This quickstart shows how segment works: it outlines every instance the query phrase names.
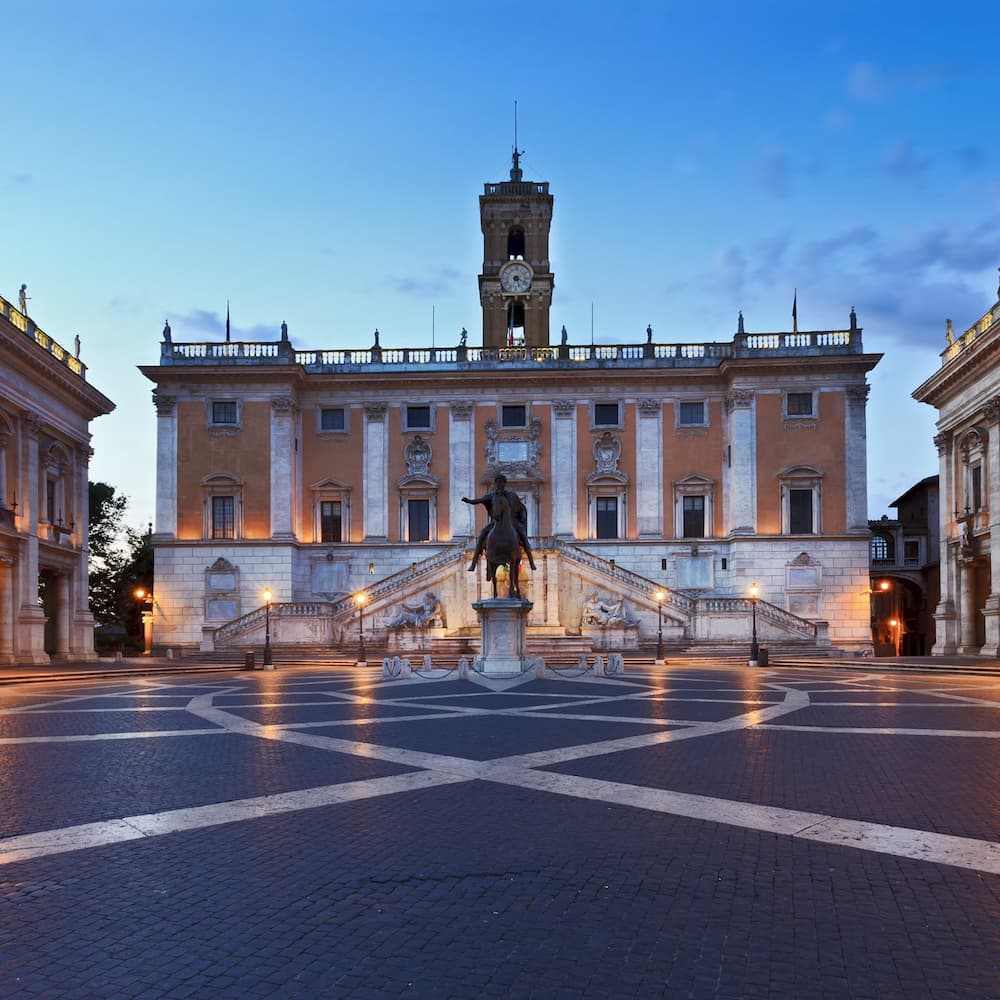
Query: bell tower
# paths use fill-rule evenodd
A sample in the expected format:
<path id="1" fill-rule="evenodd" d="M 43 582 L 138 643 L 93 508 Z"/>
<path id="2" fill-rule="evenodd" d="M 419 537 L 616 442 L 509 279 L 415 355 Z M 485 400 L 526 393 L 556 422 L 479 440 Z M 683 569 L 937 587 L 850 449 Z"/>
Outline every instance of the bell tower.
<path id="1" fill-rule="evenodd" d="M 509 181 L 486 183 L 479 200 L 484 246 L 482 271 L 478 278 L 483 316 L 483 347 L 498 348 L 508 346 L 549 347 L 549 318 L 554 280 L 549 261 L 549 236 L 554 198 L 548 193 L 548 183 L 524 181 L 519 161 L 524 152 L 518 150 L 515 142 Z"/>

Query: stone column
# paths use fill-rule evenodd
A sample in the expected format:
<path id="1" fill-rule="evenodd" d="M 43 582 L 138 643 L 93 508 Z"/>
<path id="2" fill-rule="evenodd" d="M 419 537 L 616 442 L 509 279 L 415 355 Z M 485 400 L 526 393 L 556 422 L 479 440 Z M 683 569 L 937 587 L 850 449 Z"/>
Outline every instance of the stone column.
<path id="1" fill-rule="evenodd" d="M 154 391 L 154 403 L 157 413 L 156 488 L 155 517 L 155 533 L 166 538 L 176 537 L 177 527 L 177 433 L 176 397 L 161 394 Z"/>
<path id="2" fill-rule="evenodd" d="M 967 655 L 979 653 L 979 646 L 975 639 L 975 624 L 977 611 L 975 597 L 975 567 L 971 561 L 960 566 L 960 598 L 961 604 L 959 653 Z"/>
<path id="3" fill-rule="evenodd" d="M 949 430 L 935 435 L 934 442 L 938 450 L 939 462 L 939 549 L 940 599 L 934 613 L 935 627 L 935 641 L 931 655 L 951 655 L 957 653 L 958 639 L 956 604 L 958 596 L 958 583 L 956 547 L 953 543 L 954 526 L 952 520 L 952 512 L 957 506 L 953 456 L 953 436 Z"/>
<path id="4" fill-rule="evenodd" d="M 13 641 L 14 615 L 12 578 L 14 570 L 14 561 L 12 557 L 0 556 L 0 664 L 10 664 L 14 662 L 13 649 Z"/>
<path id="5" fill-rule="evenodd" d="M 753 390 L 733 388 L 727 396 L 726 403 L 729 416 L 727 488 L 725 492 L 724 514 L 727 533 L 734 534 L 752 534 L 756 532 L 756 426 Z"/>
<path id="6" fill-rule="evenodd" d="M 556 400 L 553 404 L 552 457 L 552 476 L 551 491 L 552 513 L 552 530 L 555 537 L 575 538 L 577 518 L 577 465 L 576 458 L 577 444 L 576 403 L 570 400 Z"/>
<path id="7" fill-rule="evenodd" d="M 70 609 L 72 616 L 70 639 L 70 656 L 74 659 L 91 660 L 95 658 L 93 634 L 94 620 L 89 608 L 88 552 L 89 544 L 89 463 L 94 451 L 87 445 L 78 446 L 76 453 L 74 489 L 76 494 L 75 504 L 76 518 L 76 535 L 79 548 L 76 563 L 70 579 Z"/>
<path id="8" fill-rule="evenodd" d="M 37 413 L 27 413 L 22 417 L 27 455 L 21 492 L 21 510 L 24 516 L 28 535 L 22 557 L 17 564 L 19 581 L 16 589 L 20 599 L 20 606 L 17 610 L 17 627 L 19 639 L 18 662 L 48 664 L 49 658 L 45 651 L 44 628 L 47 616 L 37 603 L 39 580 L 39 514 L 45 502 L 42 482 L 40 478 L 39 440 L 44 429 Z"/>
<path id="9" fill-rule="evenodd" d="M 61 571 L 55 578 L 56 586 L 56 639 L 55 660 L 64 661 L 69 660 L 70 640 L 70 629 L 72 613 L 70 594 L 70 575 Z"/>
<path id="10" fill-rule="evenodd" d="M 866 404 L 871 387 L 865 384 L 848 386 L 846 390 L 845 423 L 845 498 L 846 528 L 848 532 L 869 533 L 867 509 L 867 467 Z"/>
<path id="11" fill-rule="evenodd" d="M 985 467 L 989 475 L 987 500 L 990 532 L 990 596 L 986 599 L 984 607 L 985 631 L 985 642 L 980 653 L 994 657 L 1000 657 L 1000 396 L 994 396 L 984 408 L 989 434 Z"/>
<path id="12" fill-rule="evenodd" d="M 474 534 L 473 506 L 462 503 L 462 496 L 471 497 L 477 495 L 474 480 L 474 404 L 468 401 L 450 403 L 450 424 L 449 428 L 450 448 L 448 481 L 449 485 L 449 522 L 452 541 L 460 541 Z"/>
<path id="13" fill-rule="evenodd" d="M 364 410 L 364 457 L 363 470 L 364 492 L 364 516 L 363 527 L 365 540 L 386 540 L 388 519 L 388 462 L 386 402 L 365 403 Z"/>
<path id="14" fill-rule="evenodd" d="M 636 448 L 636 504 L 638 533 L 640 537 L 651 536 L 661 537 L 665 534 L 663 519 L 664 512 L 663 483 L 663 437 L 661 405 L 659 400 L 645 399 L 639 401 L 638 408 L 639 413 Z"/>
<path id="15" fill-rule="evenodd" d="M 281 396 L 271 400 L 270 439 L 270 532 L 272 539 L 288 540 L 294 538 L 292 517 L 295 488 L 294 462 L 295 458 L 294 405 L 291 396 Z"/>

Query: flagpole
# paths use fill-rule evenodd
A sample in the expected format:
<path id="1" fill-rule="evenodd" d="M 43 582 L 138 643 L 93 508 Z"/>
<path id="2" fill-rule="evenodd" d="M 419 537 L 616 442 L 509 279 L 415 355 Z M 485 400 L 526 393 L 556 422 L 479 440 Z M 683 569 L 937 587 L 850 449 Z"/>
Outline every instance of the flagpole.
<path id="1" fill-rule="evenodd" d="M 227 300 L 227 306 L 226 329 L 226 342 L 229 343 L 230 341 L 230 313 L 229 300 Z"/>
<path id="2" fill-rule="evenodd" d="M 793 306 L 792 310 L 793 328 L 793 333 L 797 333 L 797 287 L 793 294 Z"/>

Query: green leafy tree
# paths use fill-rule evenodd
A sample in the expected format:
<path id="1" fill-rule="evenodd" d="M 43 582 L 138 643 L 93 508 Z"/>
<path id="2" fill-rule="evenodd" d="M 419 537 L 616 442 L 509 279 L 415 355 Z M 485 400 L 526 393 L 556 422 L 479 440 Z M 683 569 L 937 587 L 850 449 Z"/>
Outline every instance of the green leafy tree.
<path id="1" fill-rule="evenodd" d="M 135 588 L 142 587 L 151 592 L 153 583 L 152 550 L 150 534 L 142 535 L 124 523 L 129 500 L 107 484 L 90 482 L 89 486 L 89 602 L 91 611 L 99 625 L 121 625 L 132 635 L 141 634 L 140 607 L 134 595 Z"/>

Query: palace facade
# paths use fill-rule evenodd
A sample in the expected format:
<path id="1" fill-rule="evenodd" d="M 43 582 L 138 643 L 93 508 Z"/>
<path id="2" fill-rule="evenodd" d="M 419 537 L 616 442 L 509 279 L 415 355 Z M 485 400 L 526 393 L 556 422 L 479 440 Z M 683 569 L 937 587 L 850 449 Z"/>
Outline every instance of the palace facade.
<path id="1" fill-rule="evenodd" d="M 950 319 L 947 323 L 947 345 L 941 356 L 941 368 L 913 392 L 914 398 L 938 409 L 936 444 L 939 455 L 940 511 L 940 599 L 935 612 L 936 634 L 933 655 L 975 654 L 1000 657 L 1000 533 L 995 522 L 1000 514 L 1000 288 L 997 301 L 990 310 L 960 335 L 954 334 Z"/>
<path id="2" fill-rule="evenodd" d="M 0 664 L 43 664 L 51 661 L 94 660 L 94 621 L 88 606 L 88 468 L 91 451 L 89 421 L 114 409 L 114 404 L 87 381 L 86 367 L 79 359 L 79 347 L 71 354 L 37 326 L 25 311 L 0 298 L 0 617 Z"/>
<path id="3" fill-rule="evenodd" d="M 656 341 L 596 345 L 550 344 L 552 272 L 547 250 L 553 203 L 547 184 L 523 181 L 516 157 L 509 181 L 486 184 L 480 203 L 485 255 L 478 279 L 483 313 L 483 345 L 436 348 L 396 348 L 379 342 L 350 349 L 296 350 L 285 326 L 273 341 L 254 343 L 182 342 L 165 328 L 158 364 L 140 368 L 153 383 L 157 420 L 154 648 L 204 649 L 251 644 L 267 626 L 275 643 L 348 645 L 361 627 L 391 641 L 391 623 L 430 594 L 442 609 L 435 636 L 442 648 L 476 628 L 472 602 L 484 595 L 484 580 L 466 570 L 483 511 L 462 501 L 485 493 L 499 471 L 526 503 L 537 571 L 522 570 L 532 603 L 528 638 L 588 637 L 580 616 L 588 596 L 630 608 L 616 641 L 634 645 L 655 640 L 659 626 L 673 645 L 731 643 L 749 639 L 751 610 L 765 639 L 863 652 L 871 650 L 866 482 L 866 376 L 880 356 L 865 353 L 854 312 L 841 330 L 753 333 L 743 329 L 712 343 Z M 757 583 L 761 600 L 751 609 L 750 584 Z M 367 600 L 360 624 L 354 597 Z"/>

